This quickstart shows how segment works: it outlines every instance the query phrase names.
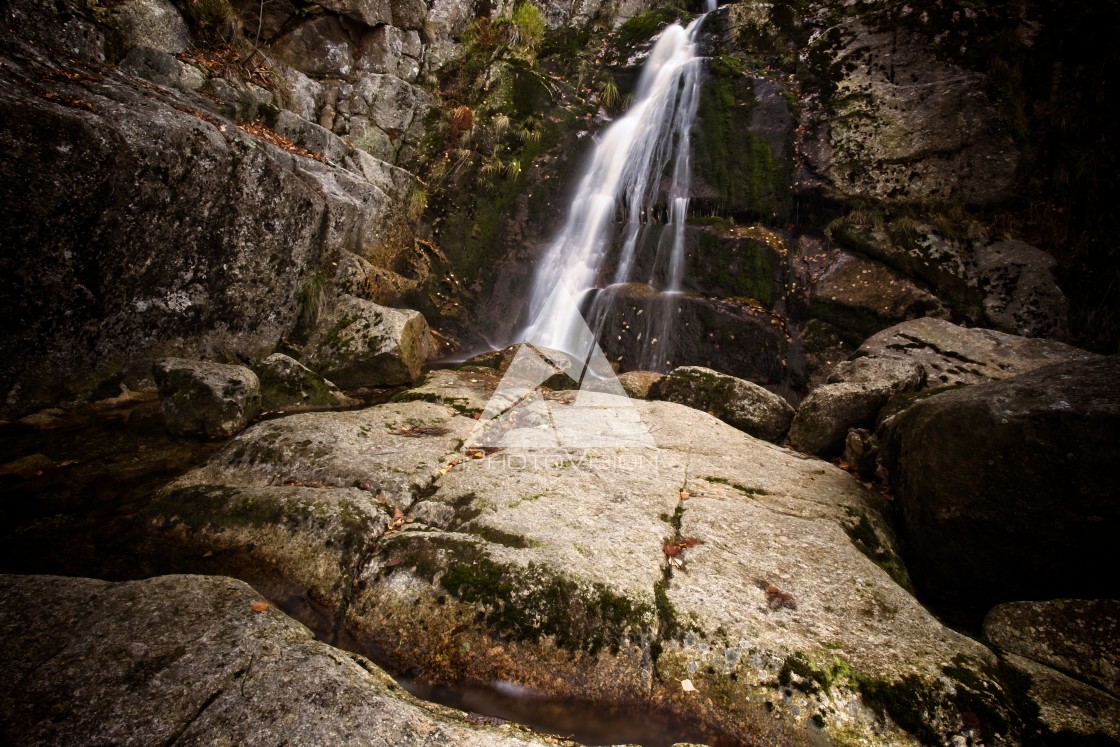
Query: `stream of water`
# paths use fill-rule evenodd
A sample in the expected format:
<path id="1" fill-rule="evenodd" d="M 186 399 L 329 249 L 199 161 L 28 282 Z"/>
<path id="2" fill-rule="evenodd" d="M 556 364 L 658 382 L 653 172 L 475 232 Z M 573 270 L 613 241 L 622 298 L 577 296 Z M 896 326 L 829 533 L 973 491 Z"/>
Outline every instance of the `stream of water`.
<path id="1" fill-rule="evenodd" d="M 633 282 L 645 283 L 656 293 L 642 330 L 630 330 L 643 340 L 641 369 L 666 370 L 684 267 L 684 228 L 688 210 L 690 134 L 697 112 L 704 65 L 697 51 L 697 40 L 708 11 L 716 9 L 714 0 L 705 0 L 705 13 L 684 27 L 676 23 L 665 28 L 652 49 L 639 79 L 631 108 L 601 133 L 579 182 L 564 225 L 546 249 L 535 274 L 528 304 L 530 324 L 520 333 L 521 340 L 589 359 L 583 319 L 599 339 L 614 295 L 611 289 Z M 653 261 L 641 263 L 650 268 L 637 277 L 637 257 L 646 228 L 657 224 L 660 236 Z M 561 283 L 568 293 L 554 292 Z M 569 298 L 576 304 L 557 302 Z"/>

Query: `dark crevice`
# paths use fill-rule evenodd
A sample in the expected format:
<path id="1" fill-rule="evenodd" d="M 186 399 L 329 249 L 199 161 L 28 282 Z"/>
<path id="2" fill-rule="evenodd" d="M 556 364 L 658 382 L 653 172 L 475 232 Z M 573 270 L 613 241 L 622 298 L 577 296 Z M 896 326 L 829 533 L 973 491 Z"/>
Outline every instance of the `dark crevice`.
<path id="1" fill-rule="evenodd" d="M 916 345 L 916 347 L 929 349 L 944 357 L 974 365 L 984 365 L 981 361 L 974 360 L 954 351 L 943 349 L 936 345 L 916 337 L 903 333 L 898 336 L 911 341 Z"/>
<path id="2" fill-rule="evenodd" d="M 209 696 L 201 705 L 192 716 L 178 726 L 175 730 L 163 744 L 163 747 L 172 747 L 193 723 L 198 720 L 208 707 L 220 696 L 224 693 L 224 689 L 218 689 Z"/>

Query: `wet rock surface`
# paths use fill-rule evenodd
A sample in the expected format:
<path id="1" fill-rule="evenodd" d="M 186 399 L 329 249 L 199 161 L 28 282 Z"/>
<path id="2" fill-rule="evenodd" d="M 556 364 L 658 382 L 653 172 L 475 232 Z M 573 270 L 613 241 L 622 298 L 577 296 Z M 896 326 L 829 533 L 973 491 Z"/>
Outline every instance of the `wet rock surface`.
<path id="1" fill-rule="evenodd" d="M 660 725 L 666 713 L 697 742 L 740 744 L 743 735 L 786 743 L 810 743 L 817 729 L 880 743 L 906 743 L 916 735 L 1024 734 L 1041 723 L 1086 734 L 1107 730 L 1110 722 L 1078 720 L 1068 690 L 1043 689 L 1040 674 L 1032 693 L 1062 692 L 1049 702 L 1050 720 L 1035 722 L 1021 715 L 1011 701 L 1012 684 L 991 650 L 941 625 L 914 598 L 879 496 L 836 467 L 753 438 L 697 410 L 671 403 L 630 400 L 656 442 L 651 448 L 466 449 L 500 375 L 496 369 L 439 370 L 392 403 L 356 411 L 307 413 L 256 424 L 136 509 L 128 523 L 134 572 L 235 573 L 329 639 L 372 654 L 392 670 L 418 673 L 423 681 L 486 689 L 495 681 L 517 683 L 518 700 L 575 702 L 584 710 L 640 703 L 650 714 L 625 716 Z M 576 404 L 577 392 L 546 393 L 545 398 L 560 413 Z M 177 608 L 185 625 L 197 619 L 190 602 Z M 901 705 L 918 697 L 927 709 L 921 717 Z M 303 671 L 287 661 L 282 682 Z M 428 730 L 405 719 L 400 728 Z"/>

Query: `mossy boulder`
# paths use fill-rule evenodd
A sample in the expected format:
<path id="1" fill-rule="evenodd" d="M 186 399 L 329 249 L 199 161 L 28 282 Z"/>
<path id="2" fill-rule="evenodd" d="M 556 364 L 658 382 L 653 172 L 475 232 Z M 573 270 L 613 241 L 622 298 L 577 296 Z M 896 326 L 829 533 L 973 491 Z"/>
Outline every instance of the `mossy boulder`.
<path id="1" fill-rule="evenodd" d="M 321 609 L 337 609 L 343 604 L 353 579 L 377 537 L 390 522 L 390 517 L 367 491 L 356 488 L 327 489 L 282 485 L 254 487 L 179 484 L 166 488 L 142 514 L 149 553 L 176 556 L 177 570 L 192 572 L 221 572 L 243 578 L 278 598 L 305 596 Z M 211 559 L 216 553 L 221 556 L 220 564 Z"/>
<path id="2" fill-rule="evenodd" d="M 158 360 L 153 367 L 153 374 L 159 391 L 161 407 L 169 433 L 182 436 L 199 436 L 215 439 L 228 438 L 243 429 L 260 412 L 261 398 L 260 381 L 250 369 L 240 366 L 176 358 Z"/>
<path id="3" fill-rule="evenodd" d="M 835 466 L 799 457 L 750 437 L 701 412 L 666 402 L 633 402 L 657 441 L 657 449 L 594 448 L 577 452 L 515 449 L 465 455 L 411 511 L 417 522 L 385 542 L 348 612 L 352 624 L 382 642 L 394 664 L 434 679 L 509 680 L 541 693 L 599 703 L 637 698 L 701 720 L 718 734 L 767 733 L 797 743 L 808 738 L 809 724 L 820 724 L 831 734 L 900 743 L 908 739 L 893 720 L 898 710 L 877 712 L 859 682 L 893 683 L 909 677 L 917 692 L 934 691 L 939 735 L 961 732 L 951 689 L 939 685 L 940 663 L 961 655 L 979 667 L 996 661 L 987 650 L 939 625 L 886 571 L 900 571 L 895 543 L 872 494 Z M 552 395 L 557 408 L 575 400 L 571 392 Z M 777 725 L 769 709 L 783 714 Z"/>
<path id="4" fill-rule="evenodd" d="M 772 442 L 780 442 L 785 436 L 794 417 L 794 408 L 780 396 L 754 383 L 698 366 L 686 366 L 674 369 L 670 374 L 657 382 L 650 389 L 650 398 L 675 402 L 708 412 L 723 421 L 751 435 Z"/>
<path id="5" fill-rule="evenodd" d="M 424 317 L 417 311 L 393 309 L 341 293 L 323 315 L 304 349 L 302 357 L 305 364 L 342 387 L 390 386 L 411 383 L 418 379 L 431 348 L 430 332 Z"/>
<path id="6" fill-rule="evenodd" d="M 346 406 L 356 402 L 342 393 L 334 384 L 307 368 L 291 357 L 280 353 L 275 353 L 257 365 L 256 371 L 261 387 L 263 408 L 274 410 L 293 405 L 328 407 Z"/>
<path id="7" fill-rule="evenodd" d="M 838 468 L 758 440 L 698 410 L 663 401 L 629 401 L 654 443 L 573 448 L 462 449 L 478 423 L 448 404 L 482 402 L 500 377 L 493 368 L 438 372 L 411 393 L 416 399 L 350 412 L 309 413 L 261 423 L 234 439 L 204 466 L 174 481 L 143 513 L 144 544 L 150 553 L 188 570 L 235 571 L 325 630 L 352 636 L 397 670 L 413 672 L 429 683 L 512 682 L 538 697 L 577 701 L 591 708 L 630 702 L 692 720 L 704 742 L 746 732 L 782 743 L 806 743 L 819 728 L 836 740 L 890 743 L 1027 735 L 1036 723 L 1014 709 L 1012 690 L 1033 704 L 1029 689 L 1005 673 L 991 651 L 940 624 L 913 598 L 881 497 Z M 544 393 L 558 423 L 578 404 L 576 392 Z M 1070 713 L 1068 704 L 1055 700 L 1056 713 Z"/>

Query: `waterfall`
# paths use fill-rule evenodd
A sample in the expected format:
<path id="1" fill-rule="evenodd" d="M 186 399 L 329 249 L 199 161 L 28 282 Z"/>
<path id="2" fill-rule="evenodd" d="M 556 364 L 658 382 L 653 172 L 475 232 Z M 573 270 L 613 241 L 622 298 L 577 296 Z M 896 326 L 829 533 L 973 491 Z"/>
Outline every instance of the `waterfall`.
<path id="1" fill-rule="evenodd" d="M 590 156 L 561 230 L 546 248 L 535 273 L 528 306 L 530 324 L 519 336 L 524 341 L 567 352 L 585 361 L 590 357 L 587 326 L 599 337 L 617 287 L 627 283 L 645 283 L 655 295 L 642 329 L 633 332 L 644 340 L 641 367 L 662 371 L 666 366 L 684 267 L 684 228 L 688 210 L 690 133 L 697 110 L 704 61 L 697 55 L 697 38 L 706 13 L 684 27 L 673 23 L 662 32 L 642 70 L 630 109 L 602 132 Z M 642 235 L 652 223 L 663 223 L 652 267 L 644 277 L 635 277 Z M 705 0 L 705 11 L 714 10 L 715 0 Z M 577 307 L 585 308 L 586 322 Z M 566 292 L 555 293 L 561 283 Z"/>

